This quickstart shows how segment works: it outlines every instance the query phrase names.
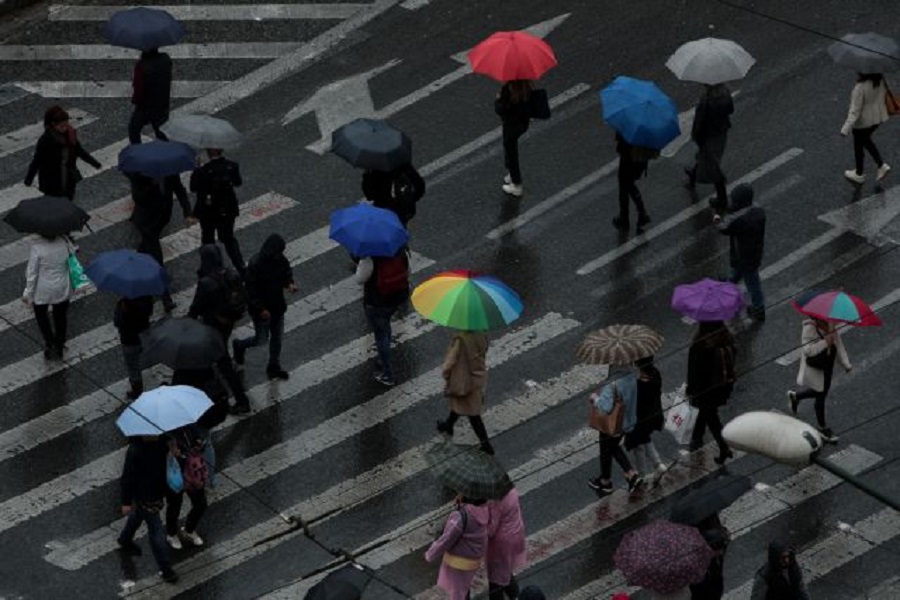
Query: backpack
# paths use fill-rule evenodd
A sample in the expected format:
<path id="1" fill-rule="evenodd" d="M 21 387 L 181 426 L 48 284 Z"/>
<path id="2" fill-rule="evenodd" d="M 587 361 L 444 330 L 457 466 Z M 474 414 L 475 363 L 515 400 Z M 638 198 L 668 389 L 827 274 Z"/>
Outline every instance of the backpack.
<path id="1" fill-rule="evenodd" d="M 375 263 L 375 288 L 380 297 L 386 301 L 392 301 L 401 302 L 407 299 L 409 295 L 409 270 L 405 254 L 401 252 L 398 256 L 373 259 Z"/>
<path id="2" fill-rule="evenodd" d="M 205 459 L 204 459 L 202 450 L 192 449 L 188 451 L 183 469 L 183 479 L 185 491 L 198 491 L 205 488 L 209 481 L 210 477 L 210 471 Z"/>
<path id="3" fill-rule="evenodd" d="M 421 196 L 413 178 L 410 174 L 408 170 L 403 170 L 395 178 L 393 184 L 392 193 L 397 211 L 402 220 L 407 221 L 416 215 L 416 204 L 420 200 Z"/>
<path id="4" fill-rule="evenodd" d="M 223 309 L 219 317 L 233 322 L 239 320 L 245 313 L 247 309 L 248 296 L 243 281 L 238 273 L 232 269 L 226 269 L 221 270 L 218 277 L 222 289 L 223 299 L 222 297 Z"/>
<path id="5" fill-rule="evenodd" d="M 632 161 L 645 163 L 660 157 L 660 149 L 631 145 L 630 152 Z"/>

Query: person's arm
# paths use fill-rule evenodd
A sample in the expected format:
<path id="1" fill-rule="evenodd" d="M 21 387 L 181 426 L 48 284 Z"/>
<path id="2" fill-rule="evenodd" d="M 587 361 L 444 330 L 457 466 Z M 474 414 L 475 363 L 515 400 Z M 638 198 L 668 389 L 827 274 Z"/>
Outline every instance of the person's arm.
<path id="1" fill-rule="evenodd" d="M 839 332 L 835 332 L 835 346 L 837 354 L 837 359 L 846 371 L 850 371 L 853 368 Z"/>
<path id="2" fill-rule="evenodd" d="M 29 258 L 26 269 L 26 285 L 22 296 L 25 301 L 29 303 L 33 302 L 40 262 L 39 250 L 35 244 L 31 248 Z"/>
<path id="3" fill-rule="evenodd" d="M 816 355 L 822 352 L 828 348 L 827 341 L 819 335 L 815 325 L 806 323 L 803 327 L 801 338 L 802 350 L 803 355 L 807 357 Z"/>
<path id="4" fill-rule="evenodd" d="M 705 137 L 705 125 L 707 106 L 707 100 L 705 94 L 696 107 L 691 133 L 691 139 L 698 144 L 702 142 Z"/>
<path id="5" fill-rule="evenodd" d="M 425 557 L 427 562 L 432 563 L 441 558 L 445 552 L 449 551 L 456 543 L 462 534 L 461 517 L 458 510 L 450 515 L 447 520 L 442 534 L 438 539 L 434 541 L 426 552 Z"/>
<path id="6" fill-rule="evenodd" d="M 362 286 L 371 278 L 374 271 L 374 264 L 372 258 L 368 257 L 364 257 L 359 260 L 354 276 L 355 281 Z"/>
<path id="7" fill-rule="evenodd" d="M 841 129 L 841 134 L 845 136 L 849 134 L 857 121 L 861 113 L 863 102 L 863 86 L 860 84 L 856 84 L 852 90 L 850 104 L 847 118 Z"/>
<path id="8" fill-rule="evenodd" d="M 80 142 L 76 142 L 76 156 L 89 164 L 96 169 L 101 169 L 101 163 L 97 160 L 90 154 L 84 149 Z"/>

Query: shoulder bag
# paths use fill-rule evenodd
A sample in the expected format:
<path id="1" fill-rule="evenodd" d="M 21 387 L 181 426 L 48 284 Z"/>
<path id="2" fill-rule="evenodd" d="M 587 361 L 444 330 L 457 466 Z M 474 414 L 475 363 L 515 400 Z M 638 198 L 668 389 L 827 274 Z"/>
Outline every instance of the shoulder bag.
<path id="1" fill-rule="evenodd" d="M 589 426 L 594 429 L 606 435 L 614 437 L 620 435 L 624 418 L 624 405 L 618 392 L 616 384 L 612 382 L 614 399 L 612 410 L 608 413 L 598 410 L 594 401 L 590 401 Z"/>

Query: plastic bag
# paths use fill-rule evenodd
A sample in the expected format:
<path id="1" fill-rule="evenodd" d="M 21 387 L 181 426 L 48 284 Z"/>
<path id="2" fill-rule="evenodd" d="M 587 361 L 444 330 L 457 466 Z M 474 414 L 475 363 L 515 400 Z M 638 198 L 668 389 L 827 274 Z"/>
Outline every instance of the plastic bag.
<path id="1" fill-rule="evenodd" d="M 70 252 L 67 261 L 70 283 L 73 290 L 77 290 L 89 283 L 89 279 L 85 273 L 83 267 L 75 254 Z"/>
<path id="2" fill-rule="evenodd" d="M 686 384 L 682 385 L 678 390 L 663 395 L 662 402 L 664 413 L 666 417 L 664 426 L 673 436 L 678 444 L 689 444 L 699 410 L 691 406 L 686 397 Z"/>

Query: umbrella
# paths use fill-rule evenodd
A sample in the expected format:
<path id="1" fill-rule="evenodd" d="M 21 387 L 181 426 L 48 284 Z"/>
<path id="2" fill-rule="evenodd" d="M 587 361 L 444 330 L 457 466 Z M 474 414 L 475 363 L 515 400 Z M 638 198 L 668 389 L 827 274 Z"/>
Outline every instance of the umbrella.
<path id="1" fill-rule="evenodd" d="M 501 82 L 526 79 L 536 80 L 558 63 L 551 47 L 540 38 L 523 31 L 495 32 L 468 52 L 468 58 L 474 72 L 486 75 Z"/>
<path id="2" fill-rule="evenodd" d="M 360 565 L 354 563 L 331 572 L 320 582 L 311 588 L 304 596 L 304 600 L 360 600 L 365 589 L 372 578 L 372 573 Z"/>
<path id="3" fill-rule="evenodd" d="M 226 353 L 226 348 L 221 335 L 211 327 L 191 318 L 166 319 L 150 328 L 142 336 L 143 353 L 142 358 L 145 365 L 160 363 L 165 364 L 175 369 L 201 369 L 209 367 Z"/>
<path id="4" fill-rule="evenodd" d="M 493 456 L 487 454 L 474 446 L 461 446 L 448 442 L 434 444 L 426 453 L 426 459 L 434 474 L 444 486 L 453 490 L 470 499 L 491 500 L 502 498 L 514 487 L 506 471 Z"/>
<path id="5" fill-rule="evenodd" d="M 36 233 L 51 238 L 77 230 L 82 230 L 90 218 L 90 215 L 66 197 L 43 196 L 42 197 L 26 199 L 19 202 L 4 218 L 7 223 L 21 233 Z"/>
<path id="6" fill-rule="evenodd" d="M 837 65 L 850 68 L 861 73 L 878 73 L 891 72 L 900 68 L 900 50 L 896 41 L 892 38 L 871 32 L 867 33 L 851 33 L 844 36 L 838 41 L 831 44 L 828 48 L 828 53 Z"/>
<path id="7" fill-rule="evenodd" d="M 125 409 L 115 423 L 125 436 L 155 435 L 174 430 L 197 421 L 214 404 L 203 391 L 191 386 L 178 385 L 174 386 L 162 386 L 143 393 Z"/>
<path id="8" fill-rule="evenodd" d="M 664 594 L 674 592 L 703 579 L 713 554 L 712 550 L 696 528 L 661 520 L 657 520 L 626 534 L 622 539 L 614 555 L 615 566 L 623 573 L 629 585 L 641 586 Z"/>
<path id="9" fill-rule="evenodd" d="M 508 325 L 521 316 L 524 307 L 520 298 L 513 290 L 499 280 L 491 276 L 478 274 L 464 269 L 439 273 L 424 281 L 415 288 L 411 296 L 412 304 L 419 313 L 436 323 L 457 329 L 473 331 L 484 331 Z"/>
<path id="10" fill-rule="evenodd" d="M 709 37 L 686 43 L 679 47 L 666 62 L 666 66 L 678 79 L 712 85 L 742 79 L 756 61 L 749 53 L 736 43 L 730 40 Z"/>
<path id="11" fill-rule="evenodd" d="M 674 310 L 697 321 L 718 321 L 730 319 L 736 316 L 745 305 L 740 290 L 736 284 L 706 278 L 700 281 L 690 284 L 683 284 L 676 287 L 672 296 L 671 305 Z"/>
<path id="12" fill-rule="evenodd" d="M 366 203 L 360 203 L 351 207 L 334 211 L 331 216 L 329 237 L 339 243 L 356 256 L 371 257 L 393 257 L 408 241 L 408 233 L 395 213 L 389 210 L 372 206 Z"/>
<path id="13" fill-rule="evenodd" d="M 811 290 L 798 297 L 792 304 L 795 309 L 802 314 L 827 321 L 845 323 L 856 326 L 881 326 L 882 322 L 869 305 L 859 298 L 841 291 L 823 291 Z"/>
<path id="14" fill-rule="evenodd" d="M 332 152 L 356 167 L 381 171 L 390 171 L 411 162 L 411 140 L 401 131 L 382 120 L 358 118 L 332 132 Z"/>
<path id="15" fill-rule="evenodd" d="M 101 253 L 85 269 L 86 274 L 99 290 L 110 292 L 128 298 L 136 298 L 144 296 L 155 296 L 163 294 L 167 287 L 167 276 L 165 270 L 152 256 L 125 249 Z"/>
<path id="16" fill-rule="evenodd" d="M 611 126 L 630 144 L 650 148 L 660 149 L 680 135 L 676 104 L 652 82 L 620 76 L 600 92 L 600 96 L 604 120 Z"/>
<path id="17" fill-rule="evenodd" d="M 138 7 L 117 12 L 102 27 L 102 35 L 112 45 L 136 49 L 143 51 L 179 43 L 186 33 L 184 26 L 165 10 L 142 7 Z"/>
<path id="18" fill-rule="evenodd" d="M 118 162 L 119 170 L 126 173 L 138 173 L 153 178 L 163 177 L 193 170 L 195 166 L 195 151 L 188 145 L 180 142 L 162 141 L 156 140 L 146 143 L 129 145 L 119 153 Z"/>
<path id="19" fill-rule="evenodd" d="M 618 324 L 590 333 L 585 339 L 577 350 L 577 356 L 587 364 L 601 364 L 624 365 L 629 364 L 639 359 L 655 354 L 661 347 L 664 341 L 663 336 L 647 326 L 641 325 L 626 325 Z"/>
<path id="20" fill-rule="evenodd" d="M 196 148 L 233 149 L 239 146 L 242 140 L 241 134 L 226 120 L 205 115 L 197 115 L 190 114 L 173 116 L 161 128 L 170 140 L 184 143 Z"/>
<path id="21" fill-rule="evenodd" d="M 671 510 L 670 517 L 671 521 L 682 524 L 695 526 L 699 524 L 705 519 L 726 508 L 745 493 L 752 488 L 752 481 L 746 476 L 722 475 L 706 483 L 680 499 Z"/>

